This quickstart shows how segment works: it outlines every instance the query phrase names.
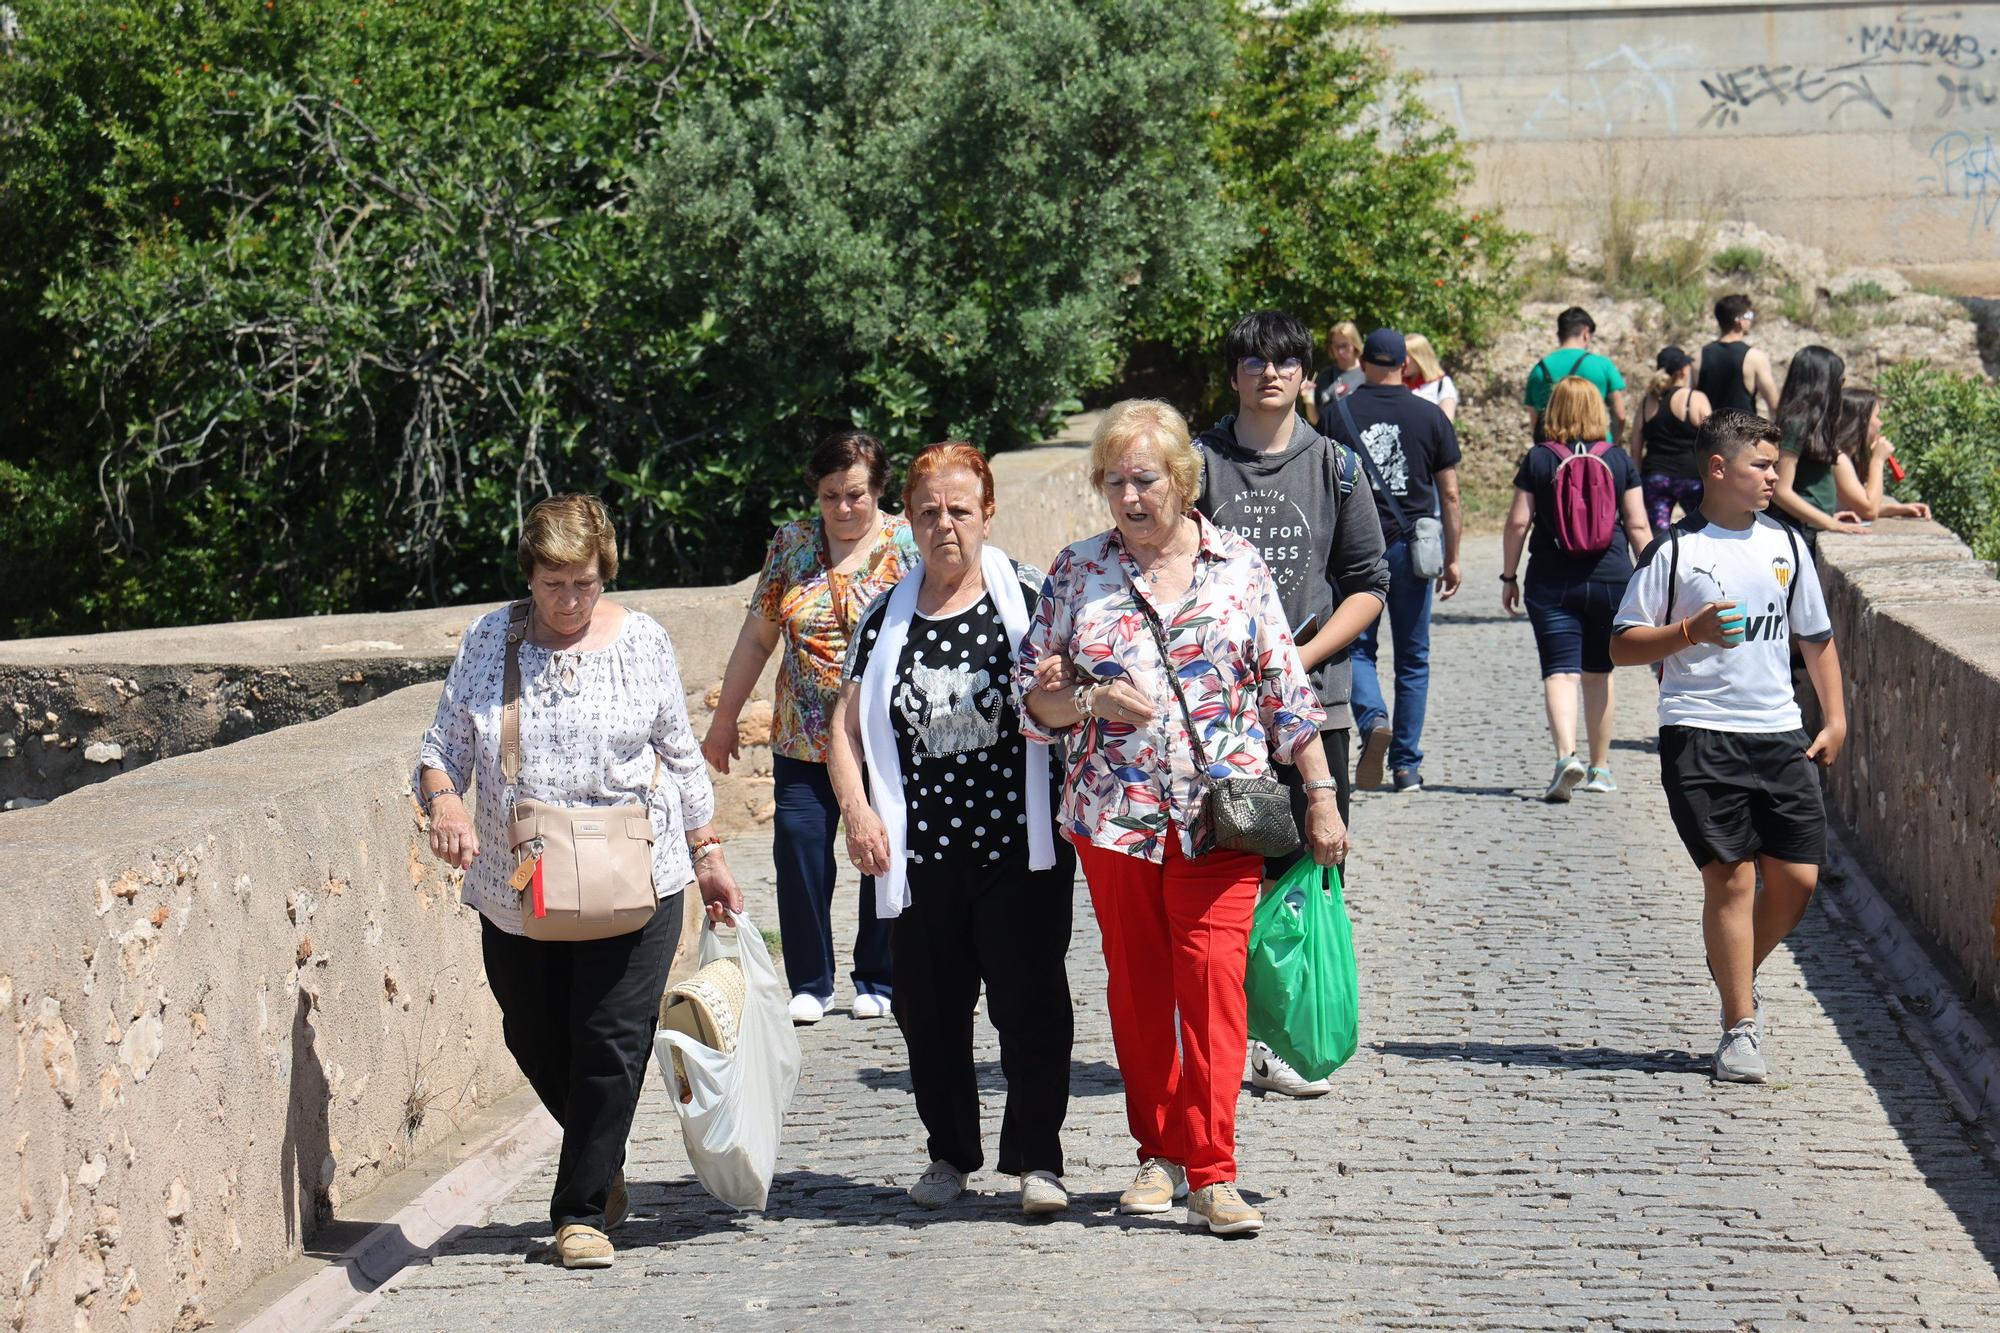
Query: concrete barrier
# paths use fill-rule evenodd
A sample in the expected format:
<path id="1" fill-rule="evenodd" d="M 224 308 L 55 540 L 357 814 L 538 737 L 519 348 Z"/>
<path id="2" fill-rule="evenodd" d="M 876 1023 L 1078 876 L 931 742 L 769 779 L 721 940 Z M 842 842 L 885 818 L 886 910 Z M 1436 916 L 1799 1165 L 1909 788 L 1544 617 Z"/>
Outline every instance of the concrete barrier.
<path id="1" fill-rule="evenodd" d="M 1828 773 L 1828 795 L 1833 808 L 1855 833 L 1854 850 L 1877 883 L 1899 898 L 1988 1000 L 2000 1001 L 2000 720 L 2000 581 L 1940 524 L 1885 519 L 1865 538 L 1824 537 L 1819 543 L 1820 565 L 1846 676 L 1850 735 L 1847 753 Z"/>
<path id="2" fill-rule="evenodd" d="M 450 1131 L 455 1119 L 521 1085 L 483 976 L 476 914 L 459 904 L 456 877 L 429 857 L 422 822 L 406 788 L 415 742 L 435 706 L 436 687 L 422 685 L 316 722 L 154 765 L 0 821 L 0 874 L 7 887 L 0 1002 L 17 1027 L 17 1067 L 4 1121 L 19 1176 L 17 1204 L 0 1217 L 0 1251 L 9 1254 L 13 1328 L 191 1327 L 259 1275 L 293 1259 L 320 1225 Z"/>

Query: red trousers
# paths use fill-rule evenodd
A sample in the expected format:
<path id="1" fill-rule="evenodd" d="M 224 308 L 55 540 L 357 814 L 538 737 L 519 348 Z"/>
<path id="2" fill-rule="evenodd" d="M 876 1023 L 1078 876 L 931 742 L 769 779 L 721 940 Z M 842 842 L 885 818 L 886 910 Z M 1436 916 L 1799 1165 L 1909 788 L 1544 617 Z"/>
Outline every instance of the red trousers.
<path id="1" fill-rule="evenodd" d="M 1192 861 L 1181 855 L 1179 828 L 1169 828 L 1163 865 L 1083 843 L 1077 847 L 1101 932 L 1108 973 L 1107 997 L 1116 1053 L 1126 1092 L 1128 1123 L 1142 1161 L 1156 1156 L 1185 1166 L 1191 1190 L 1236 1178 L 1235 1117 L 1247 1040 L 1247 1005 L 1244 988 L 1248 938 L 1263 870 L 1262 860 L 1246 853 L 1218 851 Z"/>

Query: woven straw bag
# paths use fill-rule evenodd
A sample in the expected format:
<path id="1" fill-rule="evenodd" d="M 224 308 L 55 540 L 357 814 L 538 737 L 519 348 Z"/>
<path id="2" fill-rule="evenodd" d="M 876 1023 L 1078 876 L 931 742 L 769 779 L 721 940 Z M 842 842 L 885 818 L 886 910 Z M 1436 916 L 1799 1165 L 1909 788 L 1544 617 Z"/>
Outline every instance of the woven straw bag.
<path id="1" fill-rule="evenodd" d="M 737 958 L 725 957 L 713 960 L 664 993 L 659 1013 L 659 1028 L 684 1033 L 704 1045 L 727 1054 L 735 1049 L 746 997 L 746 981 Z M 692 1095 L 678 1051 L 673 1052 L 674 1075 L 681 1101 L 688 1101 Z"/>

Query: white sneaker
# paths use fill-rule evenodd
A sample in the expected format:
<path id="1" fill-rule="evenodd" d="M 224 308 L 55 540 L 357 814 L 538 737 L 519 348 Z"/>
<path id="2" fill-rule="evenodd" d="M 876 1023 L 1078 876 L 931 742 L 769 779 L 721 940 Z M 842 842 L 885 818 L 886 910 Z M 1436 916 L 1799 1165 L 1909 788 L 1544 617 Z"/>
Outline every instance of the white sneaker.
<path id="1" fill-rule="evenodd" d="M 1250 1045 L 1250 1080 L 1253 1087 L 1301 1099 L 1323 1096 L 1333 1090 L 1328 1079 L 1307 1080 L 1264 1043 L 1253 1041 Z"/>
<path id="2" fill-rule="evenodd" d="M 941 1208 L 951 1203 L 963 1193 L 967 1176 L 949 1163 L 941 1160 L 934 1160 L 915 1184 L 907 1192 L 914 1203 L 926 1208 Z"/>
<path id="3" fill-rule="evenodd" d="M 1768 1066 L 1761 1052 L 1761 1035 L 1755 1020 L 1745 1020 L 1727 1031 L 1720 1042 L 1714 1058 L 1712 1076 L 1717 1081 L 1763 1084 L 1767 1080 Z"/>
<path id="4" fill-rule="evenodd" d="M 823 1018 L 825 1013 L 825 1005 L 819 998 L 808 993 L 793 995 L 789 1005 L 789 1015 L 794 1024 L 801 1026 L 815 1024 Z"/>
<path id="5" fill-rule="evenodd" d="M 1024 1214 L 1043 1215 L 1066 1211 L 1070 1199 L 1060 1178 L 1048 1170 L 1033 1170 L 1022 1176 L 1021 1197 L 1021 1209 Z"/>
<path id="6" fill-rule="evenodd" d="M 851 1016 L 856 1019 L 878 1019 L 886 1017 L 891 1013 L 891 1001 L 888 997 L 867 993 L 857 993 L 851 1007 Z"/>

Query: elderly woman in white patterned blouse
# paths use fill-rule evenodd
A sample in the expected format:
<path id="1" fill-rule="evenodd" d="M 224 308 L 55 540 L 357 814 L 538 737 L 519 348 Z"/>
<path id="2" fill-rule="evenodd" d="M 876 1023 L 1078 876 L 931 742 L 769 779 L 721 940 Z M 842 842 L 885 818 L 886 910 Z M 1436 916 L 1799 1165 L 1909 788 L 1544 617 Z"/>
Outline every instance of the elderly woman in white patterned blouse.
<path id="1" fill-rule="evenodd" d="M 621 1223 L 628 1207 L 622 1165 L 660 1002 L 682 924 L 679 894 L 693 880 L 714 919 L 742 905 L 712 823 L 714 795 L 688 719 L 680 674 L 670 638 L 658 622 L 601 596 L 618 567 L 616 540 L 604 505 L 592 496 L 568 495 L 540 502 L 525 520 L 517 555 L 530 594 L 526 634 L 519 647 L 521 766 L 512 792 L 501 773 L 502 691 L 510 609 L 485 614 L 465 634 L 417 762 L 418 795 L 431 816 L 431 851 L 465 873 L 462 898 L 482 914 L 482 955 L 509 1049 L 564 1135 L 550 1213 L 565 1267 L 606 1267 L 614 1254 L 605 1232 Z M 639 930 L 578 943 L 525 937 L 504 819 L 516 798 L 573 808 L 645 804 L 653 827 L 652 878 L 662 904 Z M 476 818 L 463 798 L 475 781 L 479 795 Z"/>

